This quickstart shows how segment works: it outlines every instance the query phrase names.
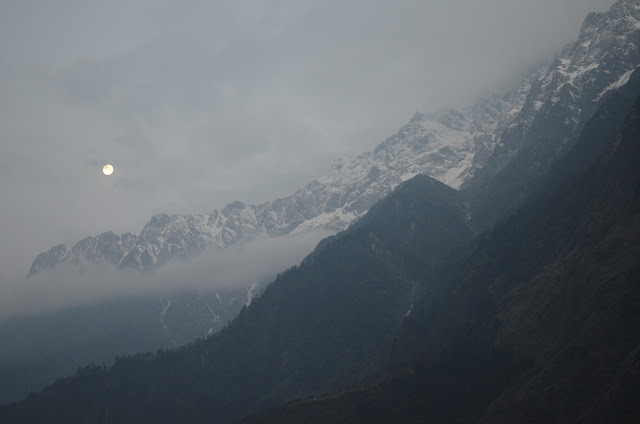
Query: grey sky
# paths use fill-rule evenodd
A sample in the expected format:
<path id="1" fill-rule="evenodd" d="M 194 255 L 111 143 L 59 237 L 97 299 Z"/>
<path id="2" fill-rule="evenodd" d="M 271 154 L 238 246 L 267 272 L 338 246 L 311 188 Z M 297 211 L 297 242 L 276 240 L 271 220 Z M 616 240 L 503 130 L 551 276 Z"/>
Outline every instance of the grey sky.
<path id="1" fill-rule="evenodd" d="M 24 275 L 35 255 L 60 242 L 72 243 L 85 236 L 108 230 L 137 232 L 153 212 L 206 212 L 233 200 L 255 203 L 283 196 L 326 171 L 334 158 L 367 150 L 397 130 L 418 108 L 427 111 L 464 102 L 518 77 L 525 70 L 550 56 L 576 37 L 586 12 L 607 10 L 614 0 L 405 0 L 401 1 L 345 0 L 179 1 L 0 0 L 0 283 Z M 107 179 L 99 171 L 106 161 L 115 165 L 115 173 Z"/>

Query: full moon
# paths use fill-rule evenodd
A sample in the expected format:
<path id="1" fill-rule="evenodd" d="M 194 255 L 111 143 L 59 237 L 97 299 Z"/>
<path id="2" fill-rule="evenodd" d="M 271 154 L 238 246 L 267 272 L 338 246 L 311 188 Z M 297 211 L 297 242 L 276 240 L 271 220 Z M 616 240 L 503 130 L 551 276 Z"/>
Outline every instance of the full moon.
<path id="1" fill-rule="evenodd" d="M 107 175 L 107 176 L 112 174 L 114 169 L 113 170 L 113 166 L 109 164 L 107 164 L 103 166 L 102 170 L 105 175 Z"/>

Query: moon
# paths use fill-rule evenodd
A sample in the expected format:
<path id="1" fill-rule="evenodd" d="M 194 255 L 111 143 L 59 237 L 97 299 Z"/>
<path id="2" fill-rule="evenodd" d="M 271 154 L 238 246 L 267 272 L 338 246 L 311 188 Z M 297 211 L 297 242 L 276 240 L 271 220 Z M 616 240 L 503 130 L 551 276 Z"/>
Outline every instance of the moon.
<path id="1" fill-rule="evenodd" d="M 102 170 L 103 174 L 108 176 L 112 174 L 114 169 L 113 170 L 113 166 L 109 164 L 107 164 L 103 166 Z"/>

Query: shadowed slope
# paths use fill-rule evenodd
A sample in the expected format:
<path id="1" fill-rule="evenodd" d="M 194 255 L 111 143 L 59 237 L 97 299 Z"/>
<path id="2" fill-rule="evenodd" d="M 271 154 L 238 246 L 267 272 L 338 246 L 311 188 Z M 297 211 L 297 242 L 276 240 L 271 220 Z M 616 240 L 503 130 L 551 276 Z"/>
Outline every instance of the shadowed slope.
<path id="1" fill-rule="evenodd" d="M 245 419 L 241 423 L 314 423 L 467 422 L 500 423 L 580 422 L 636 422 L 640 415 L 640 345 L 636 335 L 640 333 L 640 156 L 640 102 L 639 98 L 596 166 L 573 183 L 524 208 L 479 241 L 476 248 L 464 258 L 451 261 L 443 278 L 432 285 L 430 294 L 416 307 L 402 340 L 406 347 L 427 349 L 411 365 L 364 384 L 326 395 L 299 400 Z"/>
<path id="2" fill-rule="evenodd" d="M 417 282 L 429 274 L 451 249 L 468 242 L 473 235 L 465 223 L 465 214 L 458 201 L 458 192 L 428 177 L 418 176 L 402 185 L 387 198 L 372 208 L 368 215 L 352 228 L 326 240 L 300 265 L 280 275 L 251 306 L 243 310 L 235 321 L 218 335 L 179 350 L 121 359 L 112 368 L 90 367 L 71 378 L 60 381 L 18 405 L 0 409 L 0 419 L 4 422 L 40 422 L 44 417 L 62 422 L 99 422 L 107 417 L 114 422 L 227 422 L 251 411 L 295 397 L 331 388 L 383 368 L 393 354 L 393 340 L 400 335 L 403 319 L 420 291 Z"/>

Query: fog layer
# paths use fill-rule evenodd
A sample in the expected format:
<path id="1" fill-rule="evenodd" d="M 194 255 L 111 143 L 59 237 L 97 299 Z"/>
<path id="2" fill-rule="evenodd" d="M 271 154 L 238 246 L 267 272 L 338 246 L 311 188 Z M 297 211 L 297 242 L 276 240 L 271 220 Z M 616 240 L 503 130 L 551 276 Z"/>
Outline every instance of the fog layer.
<path id="1" fill-rule="evenodd" d="M 577 37 L 582 20 L 588 12 L 606 10 L 614 0 L 405 0 L 398 2 L 370 0 L 243 0 L 235 1 L 171 0 L 57 1 L 22 0 L 2 2 L 0 22 L 0 285 L 25 276 L 34 257 L 58 243 L 73 244 L 82 238 L 108 231 L 137 233 L 154 213 L 208 212 L 236 199 L 251 204 L 284 196 L 325 172 L 336 157 L 369 150 L 406 123 L 417 109 L 427 111 L 461 103 L 519 78 L 526 69 L 541 63 Z M 105 178 L 100 169 L 107 161 L 116 167 L 113 175 Z"/>
<path id="2" fill-rule="evenodd" d="M 271 278 L 290 267 L 299 263 L 329 232 L 315 231 L 300 235 L 258 240 L 239 244 L 227 249 L 211 249 L 198 257 L 187 261 L 175 260 L 154 271 L 143 273 L 131 270 L 119 270 L 110 265 L 89 263 L 73 264 L 64 264 L 48 272 L 44 272 L 26 280 L 17 280 L 0 287 L 0 321 L 6 317 L 48 313 L 67 307 L 90 304 L 123 297 L 154 295 L 169 295 L 176 292 L 196 290 L 210 292 L 222 287 L 245 286 Z"/>

